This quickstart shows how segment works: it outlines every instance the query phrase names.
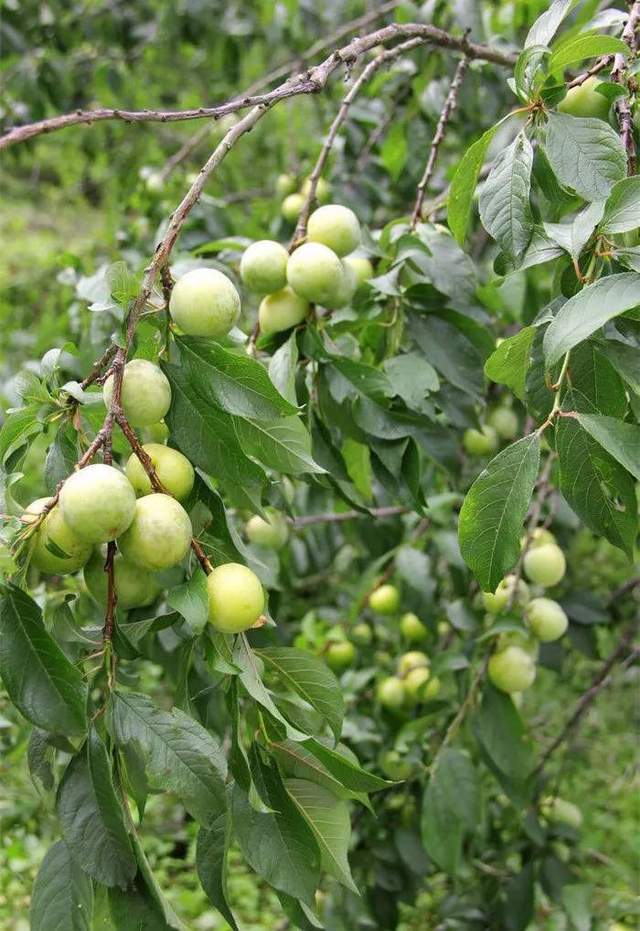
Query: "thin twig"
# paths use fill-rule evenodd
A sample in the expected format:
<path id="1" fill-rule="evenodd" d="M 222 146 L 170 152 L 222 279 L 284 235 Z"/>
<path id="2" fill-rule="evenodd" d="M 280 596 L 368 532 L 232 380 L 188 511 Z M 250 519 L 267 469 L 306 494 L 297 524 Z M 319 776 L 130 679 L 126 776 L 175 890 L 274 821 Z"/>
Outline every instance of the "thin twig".
<path id="1" fill-rule="evenodd" d="M 464 56 L 458 64 L 440 115 L 430 149 L 429 154 L 422 177 L 417 187 L 416 199 L 411 220 L 411 228 L 415 229 L 420 219 L 426 190 L 432 178 L 440 146 L 445 135 L 446 129 L 452 114 L 456 108 L 458 95 L 468 64 L 468 59 Z"/>
<path id="2" fill-rule="evenodd" d="M 80 383 L 80 387 L 84 390 L 99 379 L 105 368 L 109 364 L 115 353 L 117 347 L 112 344 L 105 351 L 99 359 L 94 364 L 90 372 L 84 380 Z"/>

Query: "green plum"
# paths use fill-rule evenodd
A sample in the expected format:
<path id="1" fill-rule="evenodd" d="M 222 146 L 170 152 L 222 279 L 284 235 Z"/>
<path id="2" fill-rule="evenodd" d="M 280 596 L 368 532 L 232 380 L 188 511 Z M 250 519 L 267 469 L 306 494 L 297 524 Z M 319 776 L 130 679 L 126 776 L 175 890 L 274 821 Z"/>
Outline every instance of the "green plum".
<path id="1" fill-rule="evenodd" d="M 580 85 L 569 89 L 566 95 L 558 106 L 558 110 L 573 116 L 585 118 L 597 118 L 607 121 L 611 104 L 608 98 L 596 91 L 601 81 L 595 76 L 591 76 Z"/>
<path id="2" fill-rule="evenodd" d="M 561 606 L 554 600 L 542 597 L 538 597 L 531 600 L 525 607 L 525 617 L 528 627 L 538 640 L 545 642 L 551 642 L 563 637 L 568 627 L 568 618 Z"/>
<path id="3" fill-rule="evenodd" d="M 381 706 L 391 711 L 398 711 L 405 705 L 405 689 L 403 681 L 396 676 L 390 676 L 380 681 L 378 685 L 376 692 L 377 699 Z"/>
<path id="4" fill-rule="evenodd" d="M 154 574 L 127 560 L 121 553 L 116 553 L 114 560 L 114 581 L 118 607 L 126 610 L 151 604 L 161 591 L 161 587 Z M 96 550 L 85 566 L 83 572 L 84 582 L 92 598 L 101 606 L 106 605 L 108 592 L 108 581 L 106 572 L 104 571 L 105 555 L 101 550 Z"/>
<path id="5" fill-rule="evenodd" d="M 44 573 L 61 575 L 75 572 L 83 566 L 92 554 L 92 544 L 78 537 L 65 521 L 59 506 L 54 506 L 45 516 L 36 531 L 36 538 L 31 559 L 33 565 Z M 33 523 L 52 500 L 46 497 L 34 500 L 26 509 L 22 517 L 25 522 Z"/>
<path id="6" fill-rule="evenodd" d="M 228 634 L 234 634 L 248 629 L 254 626 L 264 611 L 265 603 L 264 591 L 258 577 L 246 566 L 236 563 L 226 563 L 217 567 L 208 575 L 207 583 L 209 606 L 209 620 L 214 628 Z"/>
<path id="7" fill-rule="evenodd" d="M 142 448 L 150 458 L 159 480 L 171 495 L 180 500 L 186 498 L 192 490 L 195 478 L 195 473 L 193 467 L 189 461 L 183 454 L 176 450 L 161 444 L 147 443 Z M 126 466 L 126 474 L 138 497 L 150 494 L 153 489 L 149 478 L 135 453 L 130 456 Z"/>
<path id="8" fill-rule="evenodd" d="M 60 493 L 59 503 L 63 518 L 74 533 L 83 541 L 96 544 L 110 541 L 124 533 L 134 519 L 136 504 L 135 491 L 126 476 L 113 466 L 98 463 L 89 465 L 73 473 L 65 482 Z"/>
<path id="9" fill-rule="evenodd" d="M 309 242 L 321 243 L 331 249 L 336 255 L 343 257 L 354 251 L 360 244 L 361 237 L 360 224 L 354 212 L 348 208 L 338 204 L 328 204 L 319 208 L 310 215 L 307 228 L 307 238 Z"/>
<path id="10" fill-rule="evenodd" d="M 411 642 L 419 642 L 423 640 L 427 637 L 428 631 L 426 627 L 420 620 L 416 614 L 412 612 L 407 612 L 400 618 L 400 630 L 404 638 Z"/>
<path id="11" fill-rule="evenodd" d="M 524 606 L 528 601 L 530 596 L 528 587 L 524 581 L 513 575 L 507 575 L 499 584 L 494 593 L 486 592 L 482 593 L 482 598 L 485 610 L 493 614 L 498 614 L 505 610 L 512 599 L 513 606 Z M 516 594 L 512 597 L 514 586 L 516 587 Z"/>
<path id="12" fill-rule="evenodd" d="M 190 335 L 211 337 L 217 339 L 225 336 L 237 322 L 240 312 L 240 298 L 237 290 L 228 277 L 218 270 L 209 268 L 199 268 L 188 272 L 178 279 L 172 291 L 169 308 L 172 319 L 185 334 Z"/>
<path id="13" fill-rule="evenodd" d="M 470 428 L 465 431 L 463 435 L 463 446 L 467 453 L 472 456 L 484 457 L 489 456 L 496 452 L 498 448 L 498 436 L 494 428 L 488 424 L 484 424 L 480 431 L 474 428 Z"/>
<path id="14" fill-rule="evenodd" d="M 384 584 L 373 591 L 369 597 L 368 602 L 369 606 L 374 613 L 381 615 L 390 615 L 396 613 L 400 604 L 400 595 L 398 590 L 394 585 L 388 584 Z"/>
<path id="15" fill-rule="evenodd" d="M 324 305 L 328 302 L 334 301 L 342 286 L 344 274 L 341 261 L 333 251 L 323 244 L 308 241 L 294 251 L 289 259 L 287 267 L 287 278 L 289 286 L 301 297 L 311 302 Z"/>
<path id="16" fill-rule="evenodd" d="M 337 673 L 342 671 L 352 665 L 356 656 L 356 652 L 354 644 L 347 640 L 338 640 L 329 642 L 324 653 L 324 657 L 327 664 L 331 670 Z"/>
<path id="17" fill-rule="evenodd" d="M 265 508 L 266 520 L 257 514 L 251 517 L 245 526 L 245 532 L 250 542 L 258 545 L 277 550 L 282 548 L 287 542 L 289 535 L 289 528 L 285 516 L 275 508 Z"/>
<path id="18" fill-rule="evenodd" d="M 281 213 L 284 219 L 292 223 L 296 222 L 301 212 L 305 202 L 305 199 L 303 195 L 299 193 L 291 193 L 283 199 L 281 206 Z"/>
<path id="19" fill-rule="evenodd" d="M 528 550 L 524 557 L 523 565 L 525 573 L 529 580 L 544 587 L 552 587 L 558 584 L 565 575 L 566 567 L 566 560 L 563 552 L 557 544 L 547 543 Z"/>
<path id="20" fill-rule="evenodd" d="M 288 259 L 288 252 L 280 243 L 270 240 L 260 240 L 252 244 L 245 250 L 240 263 L 240 274 L 243 282 L 249 289 L 260 294 L 270 294 L 284 288 L 286 284 L 286 270 Z"/>
<path id="21" fill-rule="evenodd" d="M 535 660 L 521 647 L 513 645 L 493 654 L 489 660 L 488 669 L 489 678 L 495 687 L 506 693 L 521 692 L 530 687 L 534 682 L 536 675 Z"/>
<path id="22" fill-rule="evenodd" d="M 264 297 L 259 306 L 259 317 L 260 331 L 265 335 L 285 331 L 303 322 L 309 313 L 309 302 L 297 294 L 290 287 L 286 287 Z"/>
<path id="23" fill-rule="evenodd" d="M 157 572 L 170 568 L 182 561 L 189 551 L 192 535 L 192 526 L 188 515 L 180 503 L 170 496 L 165 494 L 152 493 L 136 500 L 134 519 L 129 528 L 118 540 L 118 547 L 127 560 L 148 570 Z"/>
<path id="24" fill-rule="evenodd" d="M 169 409 L 171 402 L 171 388 L 168 379 L 157 365 L 145 359 L 134 359 L 125 365 L 122 384 L 121 399 L 123 411 L 130 424 L 135 427 L 143 427 L 155 423 L 163 418 Z M 103 388 L 103 398 L 108 409 L 112 403 L 114 384 L 114 375 L 110 375 L 105 382 Z"/>
<path id="25" fill-rule="evenodd" d="M 368 258 L 360 256 L 348 256 L 343 259 L 345 265 L 349 266 L 355 274 L 358 287 L 374 276 L 374 270 L 371 262 Z"/>

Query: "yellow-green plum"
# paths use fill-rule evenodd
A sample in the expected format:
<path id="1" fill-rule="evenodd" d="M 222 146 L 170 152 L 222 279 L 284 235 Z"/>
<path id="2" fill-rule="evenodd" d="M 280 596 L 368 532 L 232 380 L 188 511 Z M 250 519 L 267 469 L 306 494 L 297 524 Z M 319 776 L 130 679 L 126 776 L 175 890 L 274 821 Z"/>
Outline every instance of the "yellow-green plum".
<path id="1" fill-rule="evenodd" d="M 356 215 L 351 209 L 337 204 L 328 204 L 318 208 L 310 215 L 307 230 L 307 238 L 309 242 L 321 243 L 329 248 L 339 256 L 343 257 L 354 251 L 359 246 L 361 239 L 360 225 Z"/>
<path id="2" fill-rule="evenodd" d="M 381 770 L 387 778 L 399 781 L 409 778 L 412 772 L 412 767 L 410 762 L 402 758 L 401 754 L 395 750 L 388 750 L 381 753 L 378 759 L 378 764 Z"/>
<path id="3" fill-rule="evenodd" d="M 281 213 L 284 219 L 292 223 L 297 221 L 305 202 L 305 199 L 303 195 L 299 193 L 291 193 L 283 199 L 281 206 Z"/>
<path id="4" fill-rule="evenodd" d="M 145 569 L 156 572 L 170 568 L 183 560 L 189 550 L 192 534 L 192 526 L 188 515 L 180 503 L 168 495 L 153 493 L 140 498 L 136 501 L 134 518 L 129 528 L 118 540 L 118 547 L 127 560 L 140 566 Z"/>
<path id="5" fill-rule="evenodd" d="M 463 446 L 467 453 L 472 456 L 488 456 L 496 452 L 498 445 L 498 436 L 494 428 L 488 424 L 484 424 L 480 431 L 474 428 L 470 428 L 465 431 L 463 435 Z"/>
<path id="6" fill-rule="evenodd" d="M 191 491 L 195 480 L 195 475 L 193 467 L 187 458 L 178 451 L 162 444 L 147 443 L 142 448 L 150 458 L 160 483 L 165 487 L 170 494 L 179 500 L 186 498 Z M 150 494 L 153 489 L 149 478 L 135 453 L 130 456 L 126 466 L 126 474 L 136 493 L 140 497 Z"/>
<path id="7" fill-rule="evenodd" d="M 548 796 L 541 803 L 541 812 L 548 821 L 566 824 L 577 830 L 581 828 L 583 819 L 581 810 L 574 804 L 562 798 Z"/>
<path id="8" fill-rule="evenodd" d="M 488 668 L 489 677 L 494 686 L 505 693 L 522 692 L 531 686 L 535 680 L 536 670 L 534 659 L 525 650 L 518 646 L 508 646 L 508 647 L 492 655 L 489 661 Z"/>
<path id="9" fill-rule="evenodd" d="M 409 670 L 403 681 L 405 688 L 405 692 L 408 703 L 414 705 L 424 700 L 426 685 L 430 677 L 430 672 L 427 667 L 423 666 Z"/>
<path id="10" fill-rule="evenodd" d="M 287 278 L 289 286 L 300 296 L 311 302 L 322 304 L 335 299 L 336 294 L 341 286 L 344 273 L 341 261 L 333 251 L 323 244 L 308 241 L 296 249 L 289 259 L 287 267 Z"/>
<path id="11" fill-rule="evenodd" d="M 552 532 L 543 527 L 538 527 L 533 530 L 529 541 L 528 548 L 531 549 L 547 544 L 556 544 L 556 539 Z M 527 535 L 524 535 L 520 541 L 522 547 L 524 547 L 527 540 Z"/>
<path id="12" fill-rule="evenodd" d="M 352 269 L 355 274 L 358 288 L 368 280 L 373 277 L 374 273 L 373 267 L 371 262 L 368 258 L 360 256 L 348 256 L 344 259 L 344 263 Z"/>
<path id="13" fill-rule="evenodd" d="M 411 642 L 419 642 L 425 639 L 428 632 L 426 627 L 420 620 L 416 614 L 412 612 L 407 612 L 400 618 L 400 629 L 401 633 L 405 639 Z"/>
<path id="14" fill-rule="evenodd" d="M 110 541 L 124 533 L 131 523 L 135 515 L 136 501 L 135 491 L 126 476 L 113 466 L 98 463 L 89 465 L 75 472 L 67 478 L 61 490 L 59 502 L 63 518 L 75 534 L 83 541 L 96 544 Z"/>
<path id="15" fill-rule="evenodd" d="M 371 593 L 368 602 L 371 610 L 380 615 L 389 615 L 393 614 L 398 610 L 400 602 L 400 595 L 398 589 L 394 586 L 390 584 L 385 584 L 380 586 Z"/>
<path id="16" fill-rule="evenodd" d="M 114 581 L 118 607 L 126 610 L 151 604 L 161 591 L 161 587 L 154 574 L 127 560 L 121 553 L 116 553 L 114 560 Z M 105 554 L 97 549 L 85 566 L 83 572 L 84 582 L 92 598 L 100 605 L 106 605 L 108 590 L 108 579 L 104 569 L 105 561 Z"/>
<path id="17" fill-rule="evenodd" d="M 294 176 L 286 173 L 282 173 L 277 177 L 275 186 L 277 194 L 284 197 L 294 192 L 296 188 L 296 180 Z"/>
<path id="18" fill-rule="evenodd" d="M 420 651 L 409 651 L 401 656 L 398 661 L 398 675 L 405 678 L 412 670 L 420 668 L 428 668 L 430 662 L 428 656 L 424 653 Z"/>
<path id="19" fill-rule="evenodd" d="M 309 304 L 307 300 L 297 294 L 289 286 L 264 297 L 259 306 L 259 322 L 261 332 L 265 335 L 286 331 L 302 322 L 307 316 L 309 312 Z"/>
<path id="20" fill-rule="evenodd" d="M 516 412 L 512 408 L 505 406 L 500 406 L 493 409 L 487 416 L 487 424 L 495 430 L 498 436 L 502 439 L 512 439 L 518 434 L 519 422 Z"/>
<path id="21" fill-rule="evenodd" d="M 252 244 L 245 250 L 240 263 L 240 275 L 247 288 L 260 294 L 269 294 L 280 290 L 286 286 L 286 270 L 288 259 L 288 252 L 280 243 L 270 240 L 260 240 Z"/>
<path id="22" fill-rule="evenodd" d="M 218 270 L 209 268 L 199 268 L 188 272 L 177 281 L 172 291 L 169 308 L 172 319 L 183 332 L 188 335 L 203 336 L 217 339 L 226 335 L 237 322 L 240 312 L 240 297 L 237 290 L 228 277 Z"/>
<path id="23" fill-rule="evenodd" d="M 327 664 L 332 671 L 336 672 L 340 672 L 353 664 L 356 654 L 354 644 L 347 640 L 331 641 L 325 650 L 324 657 Z"/>
<path id="24" fill-rule="evenodd" d="M 403 681 L 396 676 L 389 676 L 381 681 L 378 686 L 376 692 L 377 699 L 381 706 L 392 711 L 398 711 L 405 705 L 405 690 Z"/>
<path id="25" fill-rule="evenodd" d="M 92 545 L 78 537 L 64 520 L 60 507 L 54 506 L 45 516 L 36 531 L 36 538 L 31 559 L 32 564 L 44 573 L 61 575 L 75 572 L 85 564 L 92 552 Z M 45 497 L 33 501 L 26 509 L 23 515 L 24 522 L 33 523 L 52 499 Z"/>
<path id="26" fill-rule="evenodd" d="M 569 89 L 566 95 L 558 106 L 558 110 L 576 117 L 589 117 L 607 120 L 611 104 L 607 97 L 597 92 L 597 87 L 601 82 L 596 76 L 592 76 L 580 85 Z"/>
<path id="27" fill-rule="evenodd" d="M 124 413 L 131 425 L 137 427 L 144 427 L 161 420 L 169 409 L 171 402 L 171 389 L 168 379 L 157 365 L 145 359 L 135 359 L 125 365 L 122 384 L 121 401 Z M 105 405 L 109 407 L 112 401 L 114 386 L 114 376 L 110 375 L 103 385 L 103 397 Z"/>
<path id="28" fill-rule="evenodd" d="M 169 429 L 164 421 L 159 421 L 159 422 L 151 424 L 144 428 L 141 432 L 143 442 L 150 443 L 165 444 L 169 437 Z"/>
<path id="29" fill-rule="evenodd" d="M 282 548 L 288 540 L 289 530 L 285 516 L 275 508 L 266 508 L 265 512 L 267 520 L 256 514 L 250 518 L 245 527 L 247 537 L 251 543 L 277 550 Z"/>
<path id="30" fill-rule="evenodd" d="M 566 560 L 563 552 L 557 544 L 551 543 L 546 543 L 527 551 L 524 557 L 523 564 L 524 570 L 529 580 L 544 587 L 552 587 L 559 583 L 564 576 L 566 569 Z"/>
<path id="31" fill-rule="evenodd" d="M 354 626 L 351 632 L 351 637 L 354 642 L 360 645 L 367 645 L 372 642 L 373 634 L 371 627 L 367 623 L 361 622 Z"/>
<path id="32" fill-rule="evenodd" d="M 555 641 L 563 636 L 568 626 L 568 618 L 560 604 L 554 600 L 542 597 L 538 597 L 531 600 L 525 607 L 525 617 L 528 627 L 538 640 L 545 642 Z"/>
<path id="33" fill-rule="evenodd" d="M 530 595 L 528 585 L 522 580 L 517 578 L 513 575 L 507 575 L 499 584 L 494 593 L 484 592 L 482 596 L 484 606 L 487 611 L 493 614 L 498 614 L 506 609 L 511 600 L 514 606 L 522 606 L 528 602 Z M 512 596 L 514 585 L 516 589 L 515 595 Z"/>
<path id="34" fill-rule="evenodd" d="M 319 178 L 317 182 L 315 198 L 318 203 L 322 204 L 326 204 L 331 194 L 331 186 L 325 179 Z M 309 178 L 306 178 L 302 185 L 300 193 L 306 198 L 309 193 L 311 182 Z"/>
<path id="35" fill-rule="evenodd" d="M 441 688 L 441 683 L 439 677 L 431 677 L 424 687 L 422 695 L 422 699 L 425 701 L 429 701 L 435 699 L 439 693 Z"/>
<path id="36" fill-rule="evenodd" d="M 357 281 L 355 273 L 351 267 L 342 260 L 342 278 L 337 282 L 337 286 L 333 297 L 325 300 L 325 306 L 330 309 L 338 309 L 348 305 L 351 301 L 357 289 Z"/>
<path id="37" fill-rule="evenodd" d="M 207 578 L 207 583 L 209 606 L 209 619 L 213 627 L 225 633 L 231 634 L 244 631 L 254 626 L 263 612 L 265 604 L 264 592 L 260 580 L 248 567 L 237 563 L 226 563 L 215 568 Z"/>
<path id="38" fill-rule="evenodd" d="M 437 632 L 440 637 L 444 637 L 448 635 L 451 630 L 451 626 L 448 621 L 443 620 L 438 622 L 437 627 Z"/>

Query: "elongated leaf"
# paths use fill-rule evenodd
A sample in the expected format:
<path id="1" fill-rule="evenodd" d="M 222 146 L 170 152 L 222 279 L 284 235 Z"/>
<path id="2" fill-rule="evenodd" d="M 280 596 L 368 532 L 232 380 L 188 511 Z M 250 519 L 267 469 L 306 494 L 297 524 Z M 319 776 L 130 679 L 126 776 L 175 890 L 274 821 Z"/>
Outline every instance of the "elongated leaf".
<path id="1" fill-rule="evenodd" d="M 321 473 L 325 471 L 313 459 L 311 452 L 311 438 L 300 418 L 296 416 L 269 421 L 265 420 L 257 421 L 246 419 L 234 418 L 234 425 L 240 445 L 247 456 L 254 457 L 266 466 L 288 474 L 310 473 Z"/>
<path id="2" fill-rule="evenodd" d="M 110 723 L 117 743 L 123 745 L 130 742 L 137 743 L 145 754 L 148 780 L 152 788 L 173 791 L 182 799 L 186 807 L 199 822 L 207 824 L 217 817 L 225 806 L 224 781 L 226 777 L 226 760 L 218 743 L 209 732 L 187 715 L 177 709 L 167 712 L 157 708 L 147 696 L 138 693 L 117 691 L 112 696 Z"/>
<path id="3" fill-rule="evenodd" d="M 480 816 L 480 800 L 478 779 L 469 757 L 461 751 L 448 748 L 440 753 L 423 798 L 422 821 L 422 838 L 427 854 L 444 870 L 452 875 L 457 872 L 462 840 L 465 831 L 471 833 L 476 829 Z"/>
<path id="4" fill-rule="evenodd" d="M 270 379 L 282 396 L 286 398 L 293 406 L 297 406 L 295 383 L 298 357 L 298 351 L 296 334 L 295 329 L 286 341 L 275 351 L 271 357 L 268 370 Z"/>
<path id="5" fill-rule="evenodd" d="M 533 765 L 533 756 L 530 742 L 526 740 L 523 724 L 511 698 L 488 684 L 484 690 L 481 705 L 473 720 L 474 732 L 483 749 L 497 770 L 513 780 L 523 782 L 530 773 Z"/>
<path id="6" fill-rule="evenodd" d="M 286 790 L 312 830 L 320 851 L 322 868 L 341 883 L 358 895 L 358 890 L 353 880 L 348 860 L 348 852 L 351 833 L 351 825 L 348 805 L 346 801 L 337 798 L 322 785 L 303 779 L 286 779 L 284 783 Z"/>
<path id="7" fill-rule="evenodd" d="M 505 338 L 486 361 L 484 370 L 487 377 L 494 382 L 507 385 L 520 399 L 524 398 L 526 376 L 529 365 L 529 352 L 535 333 L 535 326 L 524 327 L 514 336 Z"/>
<path id="8" fill-rule="evenodd" d="M 345 788 L 355 792 L 371 792 L 390 787 L 391 783 L 363 769 L 355 762 L 337 751 L 333 750 L 314 738 L 310 738 L 303 744 L 329 771 Z"/>
<path id="9" fill-rule="evenodd" d="M 591 236 L 596 226 L 602 217 L 604 210 L 604 202 L 596 201 L 578 213 L 571 223 L 544 223 L 545 231 L 562 249 L 570 254 L 574 259 L 578 258 Z"/>
<path id="10" fill-rule="evenodd" d="M 0 674 L 12 702 L 26 718 L 40 728 L 55 734 L 80 735 L 87 731 L 86 709 L 87 691 L 80 672 L 66 657 L 44 627 L 39 606 L 26 594 L 12 585 L 2 585 L 0 589 Z"/>
<path id="11" fill-rule="evenodd" d="M 62 840 L 52 846 L 44 857 L 34 884 L 31 901 L 30 918 L 31 931 L 90 931 L 93 909 L 93 890 L 90 878 L 72 858 L 68 847 Z"/>
<path id="12" fill-rule="evenodd" d="M 602 232 L 610 234 L 621 233 L 634 230 L 640 228 L 640 176 L 635 176 L 622 179 L 614 185 L 605 206 L 605 211 L 600 227 Z"/>
<path id="13" fill-rule="evenodd" d="M 636 393 L 640 395 L 640 354 L 636 348 L 617 342 L 609 341 L 598 346 L 612 366 L 626 384 Z"/>
<path id="14" fill-rule="evenodd" d="M 85 872 L 103 885 L 126 887 L 136 874 L 137 866 L 125 824 L 122 806 L 113 786 L 110 761 L 103 743 L 93 728 L 85 747 L 68 765 L 58 790 L 57 808 L 65 840 Z"/>
<path id="15" fill-rule="evenodd" d="M 626 272 L 621 274 L 608 276 L 600 279 L 584 288 L 565 303 L 560 309 L 546 331 L 543 344 L 546 361 L 548 366 L 560 359 L 564 354 L 604 325 L 609 320 L 640 304 L 640 274 L 635 272 Z"/>
<path id="16" fill-rule="evenodd" d="M 28 443 L 29 439 L 42 431 L 42 425 L 37 419 L 39 405 L 30 405 L 30 406 L 13 411 L 6 416 L 0 430 L 0 464 L 4 465 L 10 457 Z"/>
<path id="17" fill-rule="evenodd" d="M 577 2 L 577 0 L 552 0 L 550 7 L 541 14 L 531 27 L 525 40 L 524 48 L 539 45 L 545 46 L 549 44 L 563 20 Z"/>
<path id="18" fill-rule="evenodd" d="M 58 484 L 71 474 L 79 457 L 78 444 L 78 434 L 71 424 L 65 424 L 59 430 L 47 453 L 44 469 L 44 476 L 46 487 L 50 494 L 54 494 Z"/>
<path id="19" fill-rule="evenodd" d="M 138 874 L 136 878 L 138 886 L 144 886 L 144 893 L 155 908 L 159 917 L 167 926 L 175 931 L 188 931 L 171 906 L 154 875 L 138 836 L 135 832 L 132 836 L 132 842 L 138 866 Z"/>
<path id="20" fill-rule="evenodd" d="M 467 149 L 457 168 L 451 183 L 448 201 L 448 226 L 460 245 L 464 242 L 469 221 L 472 202 L 480 171 L 488 148 L 499 125 L 499 123 L 485 132 L 480 138 Z"/>
<path id="21" fill-rule="evenodd" d="M 581 426 L 619 463 L 638 480 L 640 480 L 640 427 L 634 424 L 624 422 L 612 417 L 595 414 L 578 413 L 577 419 Z"/>
<path id="22" fill-rule="evenodd" d="M 335 676 L 321 660 L 307 652 L 289 647 L 275 647 L 255 651 L 267 667 L 277 674 L 287 686 L 296 692 L 323 716 L 338 740 L 344 715 L 344 703 L 339 684 Z"/>
<path id="23" fill-rule="evenodd" d="M 579 35 L 564 43 L 553 52 L 548 63 L 549 72 L 560 72 L 569 66 L 586 59 L 603 55 L 614 54 L 618 52 L 627 53 L 628 49 L 624 41 L 612 36 L 589 34 L 591 35 Z"/>
<path id="24" fill-rule="evenodd" d="M 539 437 L 534 433 L 515 442 L 501 452 L 490 462 L 473 484 L 464 501 L 459 518 L 459 538 L 461 553 L 484 591 L 494 591 L 501 580 L 516 562 L 520 551 L 519 539 L 538 471 L 540 450 Z"/>
<path id="25" fill-rule="evenodd" d="M 183 616 L 195 633 L 201 633 L 208 619 L 208 599 L 206 574 L 198 567 L 193 573 L 190 579 L 170 591 L 167 597 L 168 605 Z"/>
<path id="26" fill-rule="evenodd" d="M 270 752 L 277 760 L 283 773 L 287 776 L 303 779 L 322 785 L 339 798 L 356 798 L 364 804 L 368 804 L 365 794 L 346 789 L 337 777 L 333 775 L 303 743 L 286 740 L 280 740 L 268 743 Z M 342 747 L 343 752 L 347 749 Z"/>
<path id="27" fill-rule="evenodd" d="M 196 867 L 200 881 L 209 899 L 222 915 L 234 931 L 239 930 L 227 901 L 226 886 L 226 858 L 228 845 L 229 825 L 229 816 L 225 811 L 207 827 L 200 828 L 197 839 L 196 856 Z"/>
<path id="28" fill-rule="evenodd" d="M 515 139 L 498 157 L 481 191 L 479 203 L 481 220 L 486 230 L 496 239 L 507 256 L 517 259 L 521 256 L 530 242 L 533 231 L 533 220 L 529 201 L 533 160 L 533 149 L 527 137 L 521 131 Z"/>
<path id="29" fill-rule="evenodd" d="M 240 670 L 239 679 L 250 696 L 261 705 L 278 721 L 285 726 L 288 737 L 294 741 L 307 739 L 308 735 L 294 727 L 290 724 L 275 704 L 272 695 L 265 686 L 262 680 L 262 662 L 249 645 L 244 635 L 237 638 L 234 646 L 233 661 Z"/>
<path id="30" fill-rule="evenodd" d="M 167 922 L 148 888 L 142 876 L 138 875 L 131 886 L 125 890 L 115 887 L 108 889 L 108 898 L 110 914 L 114 928 L 118 931 L 174 931 L 175 926 Z"/>
<path id="31" fill-rule="evenodd" d="M 568 114 L 549 112 L 545 150 L 552 168 L 558 179 L 588 201 L 606 200 L 615 182 L 623 178 L 626 172 L 626 153 L 618 134 L 605 122 L 599 119 L 575 117 Z"/>

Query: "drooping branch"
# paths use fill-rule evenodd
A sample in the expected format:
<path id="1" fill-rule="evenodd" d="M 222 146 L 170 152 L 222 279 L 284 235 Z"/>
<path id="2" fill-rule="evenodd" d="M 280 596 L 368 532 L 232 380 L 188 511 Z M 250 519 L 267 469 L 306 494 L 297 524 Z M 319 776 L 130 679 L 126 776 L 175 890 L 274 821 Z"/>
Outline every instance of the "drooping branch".
<path id="1" fill-rule="evenodd" d="M 512 66 L 516 60 L 516 55 L 487 45 L 469 42 L 465 37 L 457 37 L 432 25 L 413 23 L 389 25 L 366 35 L 354 39 L 341 49 L 335 51 L 320 64 L 293 78 L 288 79 L 274 89 L 259 95 L 246 94 L 212 107 L 200 107 L 183 110 L 129 110 L 118 108 L 99 108 L 92 110 L 79 110 L 14 128 L 0 138 L 0 150 L 40 135 L 57 131 L 72 125 L 91 124 L 107 120 L 119 120 L 129 123 L 172 122 L 208 118 L 218 119 L 226 114 L 261 106 L 268 107 L 280 100 L 323 90 L 331 74 L 342 64 L 350 66 L 364 54 L 378 45 L 413 37 L 422 37 L 425 42 L 444 49 L 460 52 L 472 59 L 482 60 L 506 67 Z"/>
<path id="2" fill-rule="evenodd" d="M 458 94 L 468 65 L 468 59 L 464 56 L 457 65 L 449 90 L 438 121 L 423 174 L 417 187 L 416 199 L 411 218 L 411 228 L 415 229 L 420 219 L 426 190 L 433 176 L 438 153 L 450 119 L 457 105 Z"/>

